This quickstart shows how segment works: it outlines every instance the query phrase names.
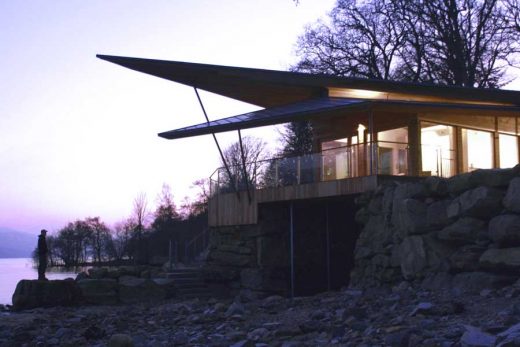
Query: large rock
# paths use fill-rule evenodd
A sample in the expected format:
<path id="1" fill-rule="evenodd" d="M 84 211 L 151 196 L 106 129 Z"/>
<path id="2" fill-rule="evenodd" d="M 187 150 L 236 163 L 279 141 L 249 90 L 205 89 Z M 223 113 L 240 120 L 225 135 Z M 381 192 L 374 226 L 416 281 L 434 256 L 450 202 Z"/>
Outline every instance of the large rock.
<path id="1" fill-rule="evenodd" d="M 412 199 L 398 200 L 394 199 L 394 203 L 392 220 L 394 225 L 402 235 L 409 235 L 425 233 L 429 230 L 426 216 L 427 208 L 426 204 L 418 200 Z"/>
<path id="2" fill-rule="evenodd" d="M 230 282 L 235 280 L 239 280 L 240 274 L 240 269 L 235 267 L 215 265 L 216 264 L 206 264 L 202 269 L 203 276 L 204 280 L 210 282 L 223 283 Z"/>
<path id="3" fill-rule="evenodd" d="M 94 279 L 99 279 L 106 278 L 108 274 L 108 269 L 105 267 L 95 267 L 88 269 L 89 278 Z"/>
<path id="4" fill-rule="evenodd" d="M 463 192 L 473 188 L 475 187 L 475 183 L 470 180 L 471 176 L 471 173 L 463 173 L 465 174 L 456 175 L 449 178 L 447 183 L 448 187 L 448 192 L 453 195 L 457 195 Z"/>
<path id="5" fill-rule="evenodd" d="M 248 254 L 238 253 L 223 251 L 219 250 L 215 250 L 210 252 L 209 256 L 209 260 L 217 264 L 227 266 L 245 267 L 251 263 L 251 256 Z"/>
<path id="6" fill-rule="evenodd" d="M 489 237 L 496 243 L 500 246 L 520 246 L 520 215 L 506 214 L 504 215 L 500 215 L 492 219 L 489 224 Z"/>
<path id="7" fill-rule="evenodd" d="M 427 256 L 422 237 L 418 236 L 410 236 L 405 238 L 399 247 L 399 255 L 400 263 L 402 274 L 405 279 L 412 279 L 416 277 L 426 268 L 428 264 L 427 260 Z"/>
<path id="8" fill-rule="evenodd" d="M 428 205 L 426 214 L 427 224 L 433 228 L 440 228 L 450 224 L 453 222 L 453 218 L 448 218 L 447 211 L 448 207 L 452 201 L 450 200 L 441 200 L 432 203 Z"/>
<path id="9" fill-rule="evenodd" d="M 518 277 L 512 276 L 502 275 L 484 272 L 465 272 L 456 274 L 453 278 L 450 286 L 452 293 L 456 295 L 469 294 L 478 294 L 484 289 L 498 289 L 513 284 Z"/>
<path id="10" fill-rule="evenodd" d="M 153 281 L 160 289 L 163 293 L 162 295 L 166 298 L 170 298 L 174 297 L 177 293 L 177 287 L 174 280 L 173 279 L 163 278 L 154 278 L 150 280 Z"/>
<path id="11" fill-rule="evenodd" d="M 520 273 L 520 248 L 503 248 L 501 249 L 489 249 L 485 251 L 482 255 L 479 260 L 480 266 L 484 269 L 496 272 L 515 273 Z"/>
<path id="12" fill-rule="evenodd" d="M 285 293 L 287 289 L 287 282 L 284 278 L 285 274 L 272 270 L 267 269 L 251 268 L 242 270 L 240 275 L 241 279 L 241 284 L 242 288 L 244 288 L 259 291 L 266 291 L 280 293 Z"/>
<path id="13" fill-rule="evenodd" d="M 424 180 L 424 184 L 426 187 L 430 195 L 435 196 L 443 196 L 447 195 L 448 191 L 448 180 L 445 178 L 440 177 L 436 176 L 429 176 Z"/>
<path id="14" fill-rule="evenodd" d="M 507 191 L 503 200 L 503 206 L 510 211 L 520 213 L 520 177 L 514 177 L 511 181 L 508 187 Z"/>
<path id="15" fill-rule="evenodd" d="M 460 345 L 463 347 L 494 347 L 497 339 L 495 336 L 488 333 L 484 332 L 478 328 L 471 326 L 465 326 L 465 332 L 462 336 L 460 340 Z"/>
<path id="16" fill-rule="evenodd" d="M 425 186 L 422 182 L 409 182 L 405 183 L 396 185 L 393 195 L 394 202 L 402 200 L 412 198 L 421 198 L 426 196 L 428 192 Z"/>
<path id="17" fill-rule="evenodd" d="M 504 196 L 504 192 L 501 190 L 484 186 L 482 186 L 477 188 L 467 191 L 454 200 L 449 206 L 447 212 L 448 218 L 452 218 L 464 216 L 485 219 L 489 218 L 499 213 L 502 209 L 502 200 Z"/>
<path id="18" fill-rule="evenodd" d="M 453 275 L 443 272 L 435 273 L 431 271 L 421 284 L 422 288 L 430 291 L 445 292 L 450 292 L 454 295 L 459 296 L 467 294 L 479 294 L 482 290 L 487 289 L 496 290 L 512 284 L 517 278 L 513 276 L 508 276 L 476 271 L 474 272 L 464 272 Z"/>
<path id="19" fill-rule="evenodd" d="M 452 254 L 449 259 L 450 263 L 450 271 L 455 273 L 462 272 L 466 272 L 477 271 L 479 267 L 479 260 L 481 256 L 485 250 L 485 248 L 480 246 L 474 245 L 468 245 L 463 247 L 462 247 Z"/>
<path id="20" fill-rule="evenodd" d="M 84 279 L 76 282 L 82 292 L 82 296 L 86 303 L 93 304 L 98 304 L 102 305 L 109 304 L 115 304 L 118 302 L 117 283 L 116 279 Z"/>
<path id="21" fill-rule="evenodd" d="M 442 270 L 442 266 L 453 251 L 451 248 L 441 244 L 431 235 L 422 235 L 420 236 L 410 236 L 405 238 L 398 248 L 398 253 L 397 257 L 400 261 L 400 266 L 402 274 L 405 279 L 421 278 L 427 269 L 432 270 Z"/>
<path id="22" fill-rule="evenodd" d="M 471 182 L 477 186 L 498 187 L 506 187 L 513 178 L 515 173 L 512 169 L 479 169 L 471 172 L 470 178 Z"/>
<path id="23" fill-rule="evenodd" d="M 363 248 L 368 251 L 363 253 L 363 257 L 373 255 L 371 254 L 384 252 L 388 245 L 392 243 L 392 232 L 385 222 L 384 216 L 380 215 L 377 216 L 371 216 L 360 235 L 356 245 L 356 257 L 358 257 L 358 250 Z"/>
<path id="24" fill-rule="evenodd" d="M 166 298 L 166 291 L 154 281 L 149 279 L 139 278 L 131 276 L 123 276 L 118 280 L 119 298 L 122 303 L 131 303 L 151 301 L 162 300 Z"/>
<path id="25" fill-rule="evenodd" d="M 53 280 L 49 281 L 29 280 L 21 280 L 17 285 L 12 298 L 13 310 L 19 310 L 28 309 L 38 307 L 69 306 L 77 304 L 80 301 L 81 293 L 78 288 L 75 281 L 71 279 L 65 280 Z"/>
<path id="26" fill-rule="evenodd" d="M 483 236 L 482 235 L 486 233 L 485 222 L 478 219 L 472 218 L 466 217 L 468 218 L 461 218 L 451 225 L 448 226 L 441 230 L 437 233 L 437 237 L 441 240 L 449 242 L 454 244 L 461 245 L 473 243 Z"/>

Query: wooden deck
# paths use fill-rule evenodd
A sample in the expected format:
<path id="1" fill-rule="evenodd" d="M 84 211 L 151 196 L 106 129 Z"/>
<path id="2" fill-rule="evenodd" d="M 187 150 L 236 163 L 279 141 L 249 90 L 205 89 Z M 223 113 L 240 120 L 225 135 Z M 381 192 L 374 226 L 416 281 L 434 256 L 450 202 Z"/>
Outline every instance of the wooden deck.
<path id="1" fill-rule="evenodd" d="M 330 181 L 262 189 L 256 190 L 251 192 L 251 201 L 249 204 L 247 192 L 240 192 L 240 201 L 237 197 L 237 193 L 229 193 L 217 195 L 210 199 L 209 204 L 209 227 L 252 224 L 256 224 L 258 219 L 258 204 L 262 203 L 306 199 L 320 198 L 354 194 L 370 191 L 376 188 L 382 176 L 369 176 Z"/>

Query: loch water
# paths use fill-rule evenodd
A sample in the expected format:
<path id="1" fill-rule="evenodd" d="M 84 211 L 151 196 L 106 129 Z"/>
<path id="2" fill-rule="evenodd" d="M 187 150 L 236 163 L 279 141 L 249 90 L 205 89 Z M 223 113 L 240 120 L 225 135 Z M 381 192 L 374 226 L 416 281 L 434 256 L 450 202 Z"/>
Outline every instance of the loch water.
<path id="1" fill-rule="evenodd" d="M 0 258 L 0 304 L 12 304 L 12 296 L 16 288 L 18 282 L 23 279 L 37 279 L 38 275 L 37 270 L 34 266 L 31 258 Z M 71 270 L 69 269 L 65 270 L 61 268 L 52 268 L 46 273 L 46 277 L 51 280 L 70 278 L 75 278 L 77 273 L 82 269 Z"/>

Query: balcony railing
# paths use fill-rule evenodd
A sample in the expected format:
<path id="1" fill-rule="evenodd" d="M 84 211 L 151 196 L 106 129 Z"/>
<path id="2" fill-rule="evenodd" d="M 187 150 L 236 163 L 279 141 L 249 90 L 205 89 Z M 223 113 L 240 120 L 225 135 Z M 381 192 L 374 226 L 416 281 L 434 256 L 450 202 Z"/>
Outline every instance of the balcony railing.
<path id="1" fill-rule="evenodd" d="M 211 195 L 223 193 L 233 192 L 235 188 L 239 191 L 250 189 L 258 189 L 327 181 L 378 174 L 393 175 L 408 175 L 408 143 L 378 141 L 379 142 L 357 144 L 329 149 L 316 153 L 299 156 L 275 158 L 246 164 L 247 180 L 241 166 L 230 167 L 231 176 L 224 167 L 217 169 L 210 178 L 210 189 Z"/>

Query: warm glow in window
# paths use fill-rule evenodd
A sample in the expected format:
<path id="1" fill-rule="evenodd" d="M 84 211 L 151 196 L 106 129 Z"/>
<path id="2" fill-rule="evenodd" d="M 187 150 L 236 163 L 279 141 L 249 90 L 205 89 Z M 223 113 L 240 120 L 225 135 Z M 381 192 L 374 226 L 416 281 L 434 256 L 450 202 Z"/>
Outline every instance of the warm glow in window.
<path id="1" fill-rule="evenodd" d="M 518 150 L 517 137 L 515 136 L 507 135 L 503 134 L 499 134 L 500 162 L 500 168 L 507 168 L 514 167 L 518 162 Z"/>
<path id="2" fill-rule="evenodd" d="M 422 175 L 431 176 L 429 175 L 436 176 L 449 177 L 455 174 L 455 169 L 454 132 L 454 128 L 451 126 L 425 122 L 421 122 L 421 145 L 422 167 Z"/>
<path id="3" fill-rule="evenodd" d="M 463 172 L 470 172 L 479 169 L 486 169 L 493 168 L 493 136 L 491 132 L 480 131 L 468 129 L 462 129 L 462 146 L 463 150 L 462 157 L 462 162 Z"/>

